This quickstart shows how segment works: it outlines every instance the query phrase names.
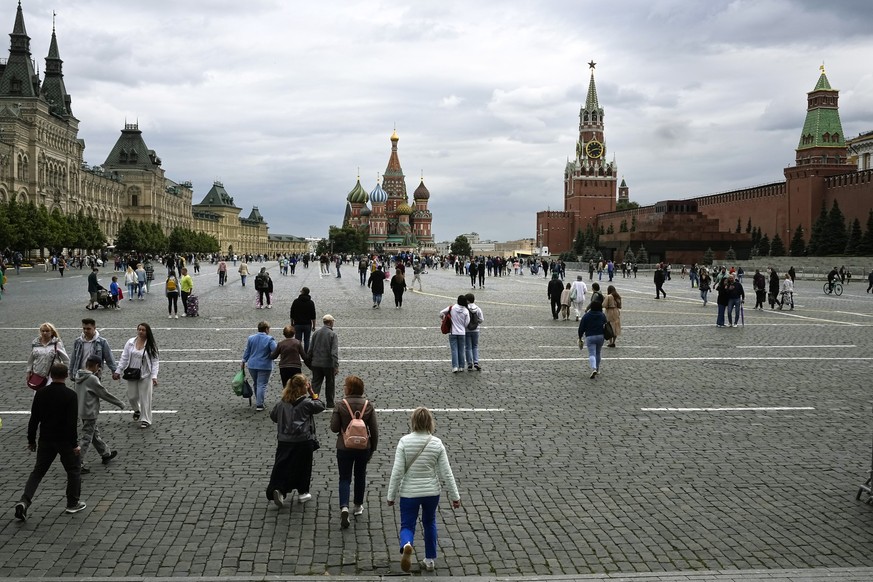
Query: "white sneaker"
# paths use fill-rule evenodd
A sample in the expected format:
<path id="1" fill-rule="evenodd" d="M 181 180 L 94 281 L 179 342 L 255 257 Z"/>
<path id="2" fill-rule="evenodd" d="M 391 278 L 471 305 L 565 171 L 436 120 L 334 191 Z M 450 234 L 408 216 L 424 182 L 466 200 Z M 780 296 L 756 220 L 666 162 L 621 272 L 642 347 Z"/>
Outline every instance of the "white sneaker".
<path id="1" fill-rule="evenodd" d="M 361 505 L 355 505 L 354 508 L 354 513 L 353 511 L 354 516 L 361 516 L 364 512 L 364 508 L 363 504 Z"/>
<path id="2" fill-rule="evenodd" d="M 178 314 L 175 314 L 174 318 L 177 319 L 179 318 Z"/>
<path id="3" fill-rule="evenodd" d="M 272 305 L 268 305 L 267 308 L 268 309 L 272 309 Z"/>
<path id="4" fill-rule="evenodd" d="M 167 317 L 170 319 L 174 318 L 173 317 L 172 314 L 171 314 Z"/>
<path id="5" fill-rule="evenodd" d="M 310 493 L 306 493 L 304 494 L 300 494 L 298 497 L 298 502 L 300 503 L 304 503 L 312 499 L 312 495 Z"/>
<path id="6" fill-rule="evenodd" d="M 455 367 L 453 367 L 452 371 L 453 373 L 457 373 L 459 370 L 459 368 Z"/>
<path id="7" fill-rule="evenodd" d="M 182 317 L 186 317 L 186 314 L 184 313 L 183 312 Z"/>
<path id="8" fill-rule="evenodd" d="M 434 571 L 435 567 L 435 560 L 433 559 L 425 559 L 423 562 L 424 566 L 427 571 Z"/>

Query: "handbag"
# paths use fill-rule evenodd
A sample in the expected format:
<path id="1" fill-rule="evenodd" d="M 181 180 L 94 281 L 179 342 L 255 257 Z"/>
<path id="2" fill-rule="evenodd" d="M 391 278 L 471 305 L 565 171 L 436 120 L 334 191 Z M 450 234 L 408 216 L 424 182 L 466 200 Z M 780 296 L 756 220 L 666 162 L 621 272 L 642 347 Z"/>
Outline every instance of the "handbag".
<path id="1" fill-rule="evenodd" d="M 122 375 L 122 379 L 132 381 L 137 381 L 141 379 L 142 373 L 141 366 L 142 368 L 142 357 L 141 359 L 140 366 L 136 368 L 129 366 L 123 370 Z"/>
<path id="2" fill-rule="evenodd" d="M 32 368 L 28 374 L 26 382 L 28 387 L 33 390 L 37 390 L 42 387 L 48 384 L 48 377 L 35 373 Z M 54 351 L 51 362 L 49 366 L 49 371 L 54 363 L 57 353 L 58 347 L 57 342 L 55 342 Z"/>
<path id="3" fill-rule="evenodd" d="M 607 321 L 604 325 L 604 331 L 603 335 L 605 340 L 612 340 L 615 336 L 614 330 L 610 322 Z"/>
<path id="4" fill-rule="evenodd" d="M 240 369 L 235 375 L 232 380 L 232 387 L 234 394 L 238 396 L 242 396 L 243 390 L 243 385 L 245 381 L 245 373 L 243 369 Z"/>
<path id="5" fill-rule="evenodd" d="M 441 324 L 440 329 L 443 334 L 448 334 L 452 331 L 451 318 L 451 305 L 448 311 L 443 318 Z"/>
<path id="6" fill-rule="evenodd" d="M 573 285 L 570 294 L 570 300 L 575 302 L 577 299 L 577 289 L 575 285 Z"/>

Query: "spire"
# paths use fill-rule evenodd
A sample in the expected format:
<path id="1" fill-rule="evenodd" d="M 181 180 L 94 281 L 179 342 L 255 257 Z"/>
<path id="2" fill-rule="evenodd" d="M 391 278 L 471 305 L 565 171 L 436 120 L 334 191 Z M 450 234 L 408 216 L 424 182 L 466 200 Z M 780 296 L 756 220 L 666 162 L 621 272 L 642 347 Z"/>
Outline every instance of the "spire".
<path id="1" fill-rule="evenodd" d="M 59 54 L 55 24 L 53 14 L 53 28 L 48 56 L 45 58 L 46 64 L 44 82 L 40 93 L 48 103 L 52 113 L 61 117 L 72 116 L 71 99 L 66 90 L 63 78 L 62 66 L 63 62 Z"/>
<path id="2" fill-rule="evenodd" d="M 593 60 L 588 63 L 590 70 L 590 78 L 588 92 L 586 101 L 585 110 L 592 111 L 599 109 L 596 87 L 594 77 L 594 71 L 596 64 Z"/>
<path id="3" fill-rule="evenodd" d="M 825 71 L 825 67 L 823 63 L 819 68 L 821 73 L 818 81 L 813 91 L 824 90 L 833 90 L 828 80 Z"/>
<path id="4" fill-rule="evenodd" d="M 0 81 L 0 96 L 37 97 L 39 92 L 39 80 L 34 70 L 30 50 L 30 38 L 27 34 L 21 4 L 19 0 L 13 31 L 10 35 L 11 40 L 8 60 Z"/>
<path id="5" fill-rule="evenodd" d="M 846 145 L 840 119 L 838 105 L 839 91 L 832 88 L 825 73 L 824 65 L 820 65 L 820 76 L 813 90 L 808 93 L 808 105 L 806 118 L 797 150 L 800 158 L 801 151 L 816 148 L 836 148 L 842 152 L 846 150 Z"/>

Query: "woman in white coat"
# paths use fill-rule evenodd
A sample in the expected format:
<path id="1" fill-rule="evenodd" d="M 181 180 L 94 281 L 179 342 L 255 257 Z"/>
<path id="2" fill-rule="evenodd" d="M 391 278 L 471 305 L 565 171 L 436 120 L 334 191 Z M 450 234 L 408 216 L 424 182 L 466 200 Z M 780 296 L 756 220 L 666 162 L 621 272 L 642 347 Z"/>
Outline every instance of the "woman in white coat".
<path id="1" fill-rule="evenodd" d="M 140 428 L 145 429 L 150 427 L 152 423 L 152 398 L 153 388 L 158 385 L 159 362 L 158 351 L 150 326 L 144 322 L 137 326 L 137 335 L 129 340 L 125 345 L 115 373 L 128 381 L 128 398 L 133 410 L 133 421 L 140 421 Z"/>
<path id="2" fill-rule="evenodd" d="M 386 499 L 388 505 L 393 506 L 399 493 L 400 498 L 401 526 L 399 537 L 402 555 L 401 568 L 405 571 L 410 571 L 416 522 L 420 511 L 425 543 L 425 555 L 424 566 L 429 572 L 434 569 L 437 552 L 437 536 L 436 513 L 441 491 L 441 482 L 447 487 L 453 508 L 457 509 L 461 505 L 459 492 L 448 459 L 445 447 L 440 439 L 434 436 L 435 422 L 432 414 L 426 407 L 418 407 L 413 411 L 410 421 L 412 432 L 402 437 L 397 446 Z"/>

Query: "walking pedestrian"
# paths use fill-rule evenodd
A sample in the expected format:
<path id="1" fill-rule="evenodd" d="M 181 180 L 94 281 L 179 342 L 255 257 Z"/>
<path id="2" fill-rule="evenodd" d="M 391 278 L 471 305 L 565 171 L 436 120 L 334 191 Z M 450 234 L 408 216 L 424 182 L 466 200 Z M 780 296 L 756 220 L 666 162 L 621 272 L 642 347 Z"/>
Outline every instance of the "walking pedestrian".
<path id="1" fill-rule="evenodd" d="M 742 284 L 738 281 L 732 272 L 728 277 L 727 291 L 728 295 L 727 316 L 730 327 L 739 326 L 740 312 L 742 303 L 744 302 L 744 290 Z"/>
<path id="2" fill-rule="evenodd" d="M 300 292 L 298 297 L 292 303 L 290 310 L 290 322 L 294 327 L 295 331 L 295 335 L 303 344 L 304 351 L 308 351 L 310 342 L 311 333 L 315 326 L 316 322 L 316 309 L 308 287 L 303 287 Z"/>
<path id="3" fill-rule="evenodd" d="M 125 283 L 128 289 L 128 300 L 132 302 L 135 292 L 135 290 L 138 285 L 138 277 L 131 264 L 129 264 L 126 269 L 125 276 Z"/>
<path id="4" fill-rule="evenodd" d="M 227 279 L 227 265 L 225 261 L 221 259 L 218 264 L 217 271 L 219 278 L 219 286 L 224 286 Z"/>
<path id="5" fill-rule="evenodd" d="M 385 274 L 382 269 L 382 265 L 378 265 L 375 271 L 371 273 L 367 283 L 367 285 L 371 290 L 373 301 L 373 308 L 376 309 L 380 308 L 381 301 L 384 293 L 384 288 Z"/>
<path id="6" fill-rule="evenodd" d="M 429 571 L 434 571 L 437 554 L 437 537 L 436 510 L 440 499 L 441 483 L 446 487 L 454 509 L 461 508 L 460 496 L 443 442 L 435 436 L 435 421 L 432 413 L 426 407 L 418 407 L 412 413 L 410 421 L 412 432 L 402 437 L 397 446 L 386 498 L 387 506 L 393 506 L 399 495 L 401 519 L 399 538 L 401 553 L 401 569 L 406 572 L 410 571 L 416 525 L 420 512 L 425 545 L 424 567 Z"/>
<path id="7" fill-rule="evenodd" d="M 28 450 L 37 453 L 35 466 L 28 479 L 23 494 L 14 509 L 16 519 L 24 522 L 27 518 L 27 513 L 39 484 L 58 455 L 67 474 L 66 491 L 66 513 L 76 513 L 86 508 L 86 504 L 80 500 L 80 451 L 77 432 L 77 400 L 76 393 L 65 385 L 68 374 L 68 366 L 59 362 L 52 365 L 49 371 L 51 382 L 37 392 L 33 398 L 27 432 Z"/>
<path id="8" fill-rule="evenodd" d="M 481 325 L 484 321 L 484 315 L 480 307 L 475 304 L 475 296 L 471 293 L 467 293 L 465 297 L 467 301 L 467 308 L 470 318 L 465 330 L 465 352 L 467 368 L 468 372 L 474 370 L 481 371 L 479 356 L 479 342 Z"/>
<path id="9" fill-rule="evenodd" d="M 779 303 L 779 311 L 787 304 L 790 306 L 790 310 L 794 310 L 793 291 L 794 293 L 794 282 L 792 279 L 790 274 L 786 273 L 785 279 L 783 280 L 781 288 L 781 297 Z"/>
<path id="10" fill-rule="evenodd" d="M 107 391 L 100 381 L 101 366 L 103 361 L 100 356 L 94 354 L 87 356 L 84 369 L 79 369 L 74 379 L 78 402 L 78 416 L 82 423 L 81 437 L 79 441 L 80 451 L 79 457 L 82 475 L 91 472 L 85 465 L 85 459 L 88 449 L 93 444 L 104 465 L 108 463 L 118 455 L 117 450 L 113 450 L 102 438 L 97 422 L 100 411 L 100 400 L 102 399 L 115 405 L 120 409 L 124 408 L 123 402 Z"/>
<path id="11" fill-rule="evenodd" d="M 663 285 L 666 279 L 664 269 L 659 265 L 655 268 L 654 277 L 654 282 L 656 289 L 656 295 L 655 300 L 660 299 L 661 293 L 666 299 L 666 293 L 663 289 Z"/>
<path id="12" fill-rule="evenodd" d="M 133 422 L 140 421 L 140 429 L 148 429 L 152 423 L 152 411 L 153 389 L 158 386 L 159 360 L 159 352 L 150 326 L 146 323 L 140 323 L 137 327 L 137 335 L 127 341 L 123 349 L 115 374 L 128 382 L 127 394 L 133 413 Z"/>
<path id="13" fill-rule="evenodd" d="M 64 348 L 63 343 L 55 326 L 48 322 L 39 325 L 39 335 L 31 342 L 31 349 L 26 364 L 26 385 L 35 390 L 39 389 L 49 383 L 51 366 L 57 363 L 70 364 L 70 359 Z"/>
<path id="14" fill-rule="evenodd" d="M 728 277 L 724 277 L 716 284 L 718 314 L 717 312 L 717 327 L 725 327 L 724 320 L 725 322 L 725 314 L 730 298 L 730 294 L 728 290 L 729 279 Z"/>
<path id="15" fill-rule="evenodd" d="M 325 410 L 325 405 L 314 392 L 306 376 L 299 374 L 291 378 L 283 390 L 281 400 L 275 404 L 270 413 L 271 420 L 277 424 L 277 445 L 274 464 L 266 491 L 267 499 L 273 501 L 280 509 L 284 507 L 286 496 L 296 489 L 299 503 L 305 503 L 312 498 L 310 491 L 313 457 L 313 453 L 318 446 L 313 416 Z"/>
<path id="16" fill-rule="evenodd" d="M 90 298 L 90 300 L 86 308 L 90 310 L 97 309 L 99 292 L 103 288 L 99 283 L 98 277 L 97 275 L 99 271 L 97 267 L 93 267 L 91 272 L 88 276 L 87 281 L 88 291 Z"/>
<path id="17" fill-rule="evenodd" d="M 569 312 L 571 300 L 570 298 L 571 294 L 571 283 L 567 283 L 565 288 L 561 295 L 561 319 L 566 322 L 569 318 Z"/>
<path id="18" fill-rule="evenodd" d="M 410 286 L 410 290 L 414 291 L 414 287 L 416 280 L 419 285 L 419 291 L 423 291 L 421 278 L 421 274 L 423 269 L 421 262 L 416 260 L 413 265 L 413 280 Z M 871 278 L 871 286 L 873 286 L 873 278 Z M 873 275 L 873 272 L 870 273 Z"/>
<path id="19" fill-rule="evenodd" d="M 293 325 L 286 325 L 283 329 L 284 340 L 280 341 L 270 355 L 271 359 L 279 358 L 278 364 L 282 386 L 284 387 L 293 376 L 302 373 L 302 360 L 307 356 L 302 343 L 295 336 L 295 329 Z"/>
<path id="20" fill-rule="evenodd" d="M 607 318 L 603 311 L 601 303 L 592 301 L 588 310 L 583 316 L 580 322 L 578 330 L 578 335 L 580 342 L 580 349 L 583 349 L 583 341 L 588 350 L 589 365 L 592 370 L 590 378 L 594 380 L 601 370 L 601 354 L 604 343 L 604 327 L 607 322 Z"/>
<path id="21" fill-rule="evenodd" d="M 349 505 L 352 478 L 354 474 L 353 516 L 357 517 L 363 515 L 366 484 L 367 464 L 377 449 L 378 441 L 378 425 L 374 406 L 364 396 L 364 382 L 360 377 L 352 375 L 345 378 L 344 386 L 344 398 L 333 410 L 330 425 L 331 432 L 337 433 L 336 452 L 339 477 L 339 500 L 341 524 L 342 529 L 349 527 Z M 363 421 L 369 436 L 366 448 L 348 448 L 345 443 L 344 435 L 354 417 Z"/>
<path id="22" fill-rule="evenodd" d="M 467 308 L 467 300 L 465 295 L 459 295 L 456 304 L 450 306 L 444 309 L 440 312 L 441 320 L 450 316 L 451 329 L 449 334 L 449 342 L 451 354 L 452 368 L 452 372 L 456 373 L 463 370 L 465 366 L 466 340 L 466 329 L 470 319 L 470 313 Z"/>
<path id="23" fill-rule="evenodd" d="M 242 288 L 246 286 L 247 278 L 249 274 L 248 262 L 242 261 L 238 268 L 238 272 L 240 276 Z"/>
<path id="24" fill-rule="evenodd" d="M 247 367 L 255 385 L 256 407 L 256 413 L 264 410 L 265 398 L 271 373 L 273 368 L 273 363 L 271 355 L 277 348 L 277 344 L 274 338 L 269 334 L 270 328 L 268 322 L 262 321 L 257 324 L 257 333 L 253 334 L 248 337 L 245 349 L 242 358 L 242 367 Z"/>
<path id="25" fill-rule="evenodd" d="M 258 295 L 257 304 L 257 309 L 263 309 L 265 306 L 265 299 L 266 301 L 266 309 L 272 309 L 271 299 L 273 291 L 273 283 L 269 273 L 265 267 L 261 267 L 259 274 L 255 278 L 255 289 Z"/>
<path id="26" fill-rule="evenodd" d="M 563 283 L 560 281 L 558 272 L 554 272 L 551 279 L 548 284 L 547 289 L 547 297 L 550 301 L 552 315 L 554 320 L 557 320 L 560 310 L 561 295 L 563 291 Z"/>
<path id="27" fill-rule="evenodd" d="M 768 301 L 772 310 L 779 301 L 780 283 L 776 270 L 771 268 L 768 285 Z"/>
<path id="28" fill-rule="evenodd" d="M 756 296 L 756 302 L 754 308 L 763 310 L 763 304 L 766 292 L 766 278 L 760 271 L 760 269 L 756 269 L 753 278 L 753 286 Z"/>
<path id="29" fill-rule="evenodd" d="M 141 262 L 139 263 L 135 272 L 137 279 L 137 295 L 139 300 L 144 300 L 144 289 L 147 283 L 147 273 Z"/>
<path id="30" fill-rule="evenodd" d="M 613 330 L 613 336 L 608 342 L 606 346 L 616 348 L 616 339 L 621 335 L 621 315 L 622 299 L 613 285 L 608 285 L 607 292 L 603 305 L 607 320 L 610 324 Z"/>
<path id="31" fill-rule="evenodd" d="M 180 286 L 178 278 L 176 276 L 175 271 L 170 270 L 166 281 L 165 282 L 165 292 L 168 302 L 168 309 L 169 319 L 178 318 L 178 303 Z"/>
<path id="32" fill-rule="evenodd" d="M 705 268 L 701 268 L 699 272 L 699 281 L 698 285 L 701 298 L 703 301 L 703 306 L 706 307 L 708 300 L 708 294 L 711 288 L 711 280 L 710 276 L 708 272 Z"/>
<path id="33" fill-rule="evenodd" d="M 396 309 L 402 308 L 404 292 L 407 288 L 404 275 L 400 269 L 396 269 L 396 274 L 390 279 L 390 287 L 394 295 Z"/>
<path id="34" fill-rule="evenodd" d="M 312 334 L 311 346 L 307 353 L 307 358 L 311 360 L 312 382 L 315 393 L 321 395 L 322 384 L 324 383 L 324 395 L 325 405 L 329 408 L 334 408 L 335 378 L 339 371 L 338 338 L 334 330 L 335 320 L 332 315 L 327 314 L 322 317 L 323 325 Z"/>
<path id="35" fill-rule="evenodd" d="M 82 326 L 82 334 L 74 341 L 72 355 L 69 362 L 70 377 L 75 378 L 79 369 L 83 367 L 88 356 L 95 355 L 100 358 L 101 366 L 105 363 L 107 369 L 111 370 L 114 381 L 121 377 L 114 374 L 116 366 L 111 349 L 106 339 L 102 337 L 96 329 L 96 321 L 90 317 L 81 320 Z"/>
<path id="36" fill-rule="evenodd" d="M 587 287 L 583 280 L 581 275 L 577 275 L 576 281 L 571 284 L 570 299 L 572 301 L 575 313 L 575 321 L 579 321 L 580 317 L 585 311 L 585 302 L 587 291 Z"/>

